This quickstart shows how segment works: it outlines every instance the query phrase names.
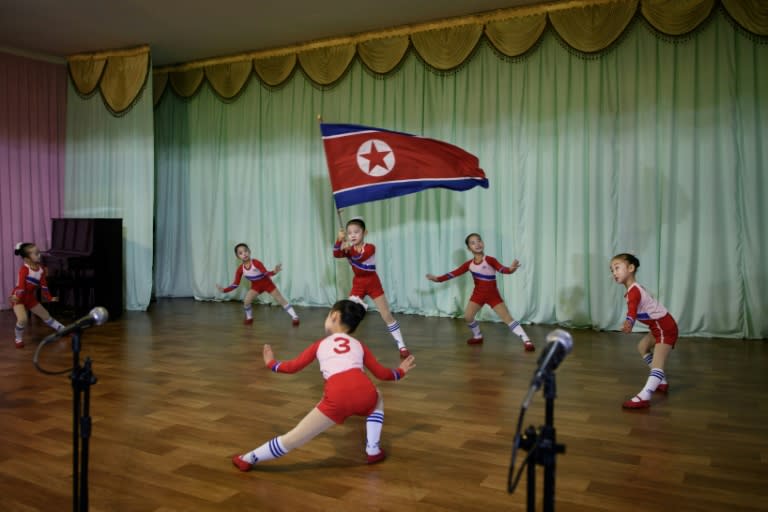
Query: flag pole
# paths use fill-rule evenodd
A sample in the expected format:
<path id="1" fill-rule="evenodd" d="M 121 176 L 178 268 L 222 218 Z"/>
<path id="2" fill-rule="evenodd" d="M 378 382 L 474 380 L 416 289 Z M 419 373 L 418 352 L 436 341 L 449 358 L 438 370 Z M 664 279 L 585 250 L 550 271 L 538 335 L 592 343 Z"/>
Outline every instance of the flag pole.
<path id="1" fill-rule="evenodd" d="M 341 209 L 337 208 L 336 209 L 337 217 L 339 222 L 340 228 L 341 229 L 345 228 L 344 227 L 344 223 L 341 214 Z M 322 118 L 321 114 L 317 114 L 317 119 L 318 125 L 322 124 Z M 330 177 L 330 169 L 328 169 L 329 179 Z M 334 198 L 334 202 L 335 204 L 335 200 Z"/>

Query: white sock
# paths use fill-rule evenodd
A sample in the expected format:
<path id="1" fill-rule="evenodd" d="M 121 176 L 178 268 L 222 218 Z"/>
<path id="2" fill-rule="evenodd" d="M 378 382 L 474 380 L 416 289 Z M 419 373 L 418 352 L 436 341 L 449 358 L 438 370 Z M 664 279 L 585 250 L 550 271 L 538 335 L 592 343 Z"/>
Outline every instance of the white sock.
<path id="1" fill-rule="evenodd" d="M 22 341 L 23 336 L 23 332 L 25 328 L 25 326 L 21 326 L 17 325 L 15 325 L 15 341 L 18 342 Z"/>
<path id="2" fill-rule="evenodd" d="M 282 308 L 290 315 L 292 319 L 298 319 L 298 316 L 293 308 L 290 304 L 288 304 Z"/>
<path id="3" fill-rule="evenodd" d="M 251 320 L 253 317 L 253 309 L 251 304 L 246 304 L 248 305 L 244 305 L 244 309 L 246 317 L 246 319 Z"/>
<path id="4" fill-rule="evenodd" d="M 658 386 L 664 378 L 664 370 L 657 368 L 653 368 L 643 389 L 637 396 L 641 400 L 649 400 Z M 639 401 L 635 400 L 633 397 L 633 401 Z"/>
<path id="5" fill-rule="evenodd" d="M 290 451 L 286 450 L 281 441 L 280 436 L 274 438 L 252 451 L 242 455 L 242 459 L 251 464 L 254 464 L 270 460 L 281 457 Z"/>
<path id="6" fill-rule="evenodd" d="M 478 322 L 474 320 L 470 323 L 468 323 L 468 326 L 471 330 L 474 338 L 482 338 L 481 330 L 480 330 Z"/>
<path id="7" fill-rule="evenodd" d="M 381 450 L 379 446 L 384 417 L 383 409 L 377 409 L 367 417 L 366 424 L 366 435 L 367 439 L 366 446 L 366 453 L 369 455 L 377 455 Z"/>
<path id="8" fill-rule="evenodd" d="M 652 368 L 653 354 L 649 352 L 649 353 L 646 354 L 642 356 L 646 364 L 647 364 L 649 368 Z M 665 377 L 661 380 L 661 384 L 668 384 L 668 383 Z"/>
<path id="9" fill-rule="evenodd" d="M 57 331 L 58 331 L 64 328 L 64 326 L 52 317 L 48 318 L 50 319 L 44 321 L 44 323 L 53 329 Z"/>
<path id="10" fill-rule="evenodd" d="M 399 349 L 406 346 L 400 329 L 400 325 L 396 320 L 391 324 L 387 325 L 388 330 L 392 336 L 395 340 Z"/>
<path id="11" fill-rule="evenodd" d="M 529 337 L 523 328 L 518 321 L 514 321 L 507 325 L 513 333 L 519 336 L 522 340 L 524 342 L 530 341 Z"/>

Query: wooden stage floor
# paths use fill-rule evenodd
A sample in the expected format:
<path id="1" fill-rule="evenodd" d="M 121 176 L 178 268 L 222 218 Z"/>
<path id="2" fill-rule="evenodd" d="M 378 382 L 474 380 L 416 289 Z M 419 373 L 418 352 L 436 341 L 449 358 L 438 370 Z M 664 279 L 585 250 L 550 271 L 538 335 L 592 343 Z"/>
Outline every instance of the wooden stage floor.
<path id="1" fill-rule="evenodd" d="M 303 323 L 296 329 L 279 307 L 258 306 L 253 326 L 243 326 L 240 303 L 200 303 L 186 298 L 154 302 L 148 313 L 126 312 L 120 319 L 84 332 L 82 356 L 91 356 L 98 381 L 91 393 L 90 511 L 480 511 L 525 511 L 525 479 L 514 494 L 507 494 L 506 483 L 516 419 L 550 326 L 525 326 L 537 344 L 537 353 L 525 353 L 520 342 L 501 323 L 483 323 L 485 345 L 466 346 L 468 331 L 462 320 L 397 315 L 418 367 L 402 382 L 378 384 L 385 397 L 385 421 L 382 441 L 389 459 L 371 467 L 364 463 L 364 419 L 354 417 L 280 459 L 241 474 L 230 463 L 231 454 L 249 450 L 294 426 L 321 397 L 322 380 L 315 363 L 297 375 L 272 374 L 262 365 L 262 343 L 272 343 L 279 359 L 289 359 L 322 335 L 326 308 L 297 308 Z M 768 511 L 768 344 L 764 341 L 681 338 L 668 366 L 670 394 L 655 396 L 650 411 L 623 411 L 620 403 L 638 391 L 649 373 L 634 348 L 639 335 L 573 330 L 574 349 L 556 372 L 558 389 L 554 416 L 559 442 L 566 444 L 566 453 L 557 457 L 556 511 Z M 0 311 L 0 411 L 0 511 L 71 511 L 72 459 L 72 391 L 67 377 L 38 374 L 31 362 L 38 340 L 51 333 L 37 318 L 31 322 L 23 351 L 12 346 L 13 313 Z M 386 365 L 398 365 L 398 354 L 378 314 L 373 311 L 356 333 Z M 46 345 L 41 360 L 47 368 L 66 368 L 72 357 L 68 343 Z M 544 398 L 538 392 L 523 424 L 539 426 L 544 422 Z M 538 469 L 539 499 L 543 476 Z"/>

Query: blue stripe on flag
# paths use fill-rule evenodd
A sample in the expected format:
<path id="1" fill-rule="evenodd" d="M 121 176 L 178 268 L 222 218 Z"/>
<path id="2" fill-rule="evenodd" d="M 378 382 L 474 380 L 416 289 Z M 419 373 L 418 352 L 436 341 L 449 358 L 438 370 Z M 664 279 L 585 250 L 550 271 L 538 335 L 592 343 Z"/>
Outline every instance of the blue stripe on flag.
<path id="1" fill-rule="evenodd" d="M 357 204 L 410 194 L 431 188 L 444 188 L 459 191 L 468 190 L 478 186 L 488 188 L 488 178 L 460 178 L 458 179 L 411 180 L 396 181 L 362 186 L 335 192 L 334 196 L 337 208 L 343 208 Z"/>

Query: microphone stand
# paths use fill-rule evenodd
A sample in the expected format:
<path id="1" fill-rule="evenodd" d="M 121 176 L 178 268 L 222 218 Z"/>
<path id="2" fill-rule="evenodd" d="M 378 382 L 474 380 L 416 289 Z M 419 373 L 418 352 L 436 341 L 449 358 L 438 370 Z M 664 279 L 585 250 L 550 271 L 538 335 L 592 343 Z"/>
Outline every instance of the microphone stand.
<path id="1" fill-rule="evenodd" d="M 81 330 L 77 329 L 71 334 L 73 358 L 73 366 L 70 376 L 73 394 L 73 512 L 88 512 L 88 472 L 89 442 L 91 433 L 90 398 L 90 387 L 98 381 L 92 372 L 92 360 L 87 356 L 83 365 L 80 364 L 80 342 Z"/>
<path id="2" fill-rule="evenodd" d="M 556 454 L 565 452 L 565 445 L 556 443 L 556 431 L 554 427 L 554 400 L 556 396 L 556 385 L 554 372 L 550 370 L 544 374 L 543 391 L 546 400 L 545 411 L 545 425 L 539 427 L 538 434 L 533 426 L 529 426 L 519 444 L 529 454 L 525 461 L 527 484 L 527 512 L 535 512 L 536 473 L 535 466 L 540 465 L 544 467 L 543 506 L 543 512 L 554 512 Z"/>

